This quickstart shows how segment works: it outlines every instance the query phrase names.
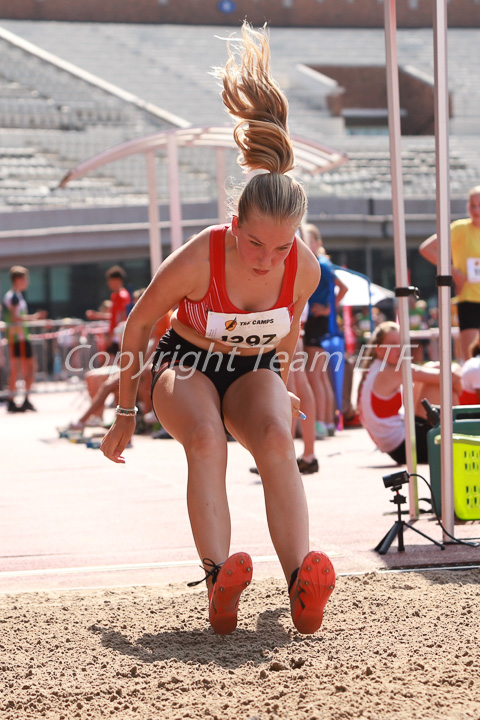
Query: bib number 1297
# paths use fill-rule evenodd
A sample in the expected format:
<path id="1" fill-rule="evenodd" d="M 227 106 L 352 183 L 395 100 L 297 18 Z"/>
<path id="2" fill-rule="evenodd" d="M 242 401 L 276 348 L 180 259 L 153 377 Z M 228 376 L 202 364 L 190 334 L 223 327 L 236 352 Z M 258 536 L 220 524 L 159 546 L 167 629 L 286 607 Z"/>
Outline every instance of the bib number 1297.
<path id="1" fill-rule="evenodd" d="M 241 335 L 229 336 L 225 335 L 221 337 L 221 341 L 237 345 L 245 343 L 251 346 L 266 345 L 270 344 L 274 340 L 276 336 L 275 334 L 261 335 L 250 335 L 246 337 L 240 336 Z"/>

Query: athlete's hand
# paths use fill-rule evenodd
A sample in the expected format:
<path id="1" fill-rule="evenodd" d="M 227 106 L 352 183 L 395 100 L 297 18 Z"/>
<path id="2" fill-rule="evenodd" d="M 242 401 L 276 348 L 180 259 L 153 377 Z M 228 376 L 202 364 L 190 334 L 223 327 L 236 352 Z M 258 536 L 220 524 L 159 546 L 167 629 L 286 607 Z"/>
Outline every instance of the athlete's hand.
<path id="1" fill-rule="evenodd" d="M 462 369 L 458 364 L 454 364 L 452 368 L 452 388 L 453 392 L 460 394 L 463 390 L 462 377 Z"/>
<path id="2" fill-rule="evenodd" d="M 327 316 L 330 314 L 330 305 L 325 305 L 318 303 L 312 303 L 309 308 L 310 315 L 314 317 Z"/>
<path id="3" fill-rule="evenodd" d="M 134 416 L 117 415 L 114 423 L 102 440 L 100 448 L 106 457 L 113 462 L 123 464 L 125 463 L 125 459 L 122 454 L 129 442 L 134 432 L 136 423 Z"/>
<path id="4" fill-rule="evenodd" d="M 292 415 L 294 418 L 298 418 L 305 419 L 305 416 L 301 413 L 300 408 L 300 399 L 292 392 L 288 391 L 289 396 L 291 401 Z"/>

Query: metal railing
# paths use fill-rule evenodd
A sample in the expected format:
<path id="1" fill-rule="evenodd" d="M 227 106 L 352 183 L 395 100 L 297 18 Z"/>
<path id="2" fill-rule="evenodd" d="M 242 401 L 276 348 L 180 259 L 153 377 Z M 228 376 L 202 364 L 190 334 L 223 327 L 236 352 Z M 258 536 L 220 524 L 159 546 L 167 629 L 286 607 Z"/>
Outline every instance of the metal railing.
<path id="1" fill-rule="evenodd" d="M 106 351 L 108 328 L 108 323 L 101 321 L 90 322 L 79 319 L 66 318 L 58 320 L 39 320 L 25 323 L 23 327 L 28 328 L 28 336 L 32 346 L 32 351 L 35 362 L 35 381 L 41 383 L 54 383 L 83 380 L 85 373 L 92 369 L 109 365 L 109 357 Z M 4 322 L 0 322 L 0 392 L 5 389 L 10 369 L 10 349 L 7 337 L 8 327 Z M 22 347 L 20 342 L 20 353 Z"/>

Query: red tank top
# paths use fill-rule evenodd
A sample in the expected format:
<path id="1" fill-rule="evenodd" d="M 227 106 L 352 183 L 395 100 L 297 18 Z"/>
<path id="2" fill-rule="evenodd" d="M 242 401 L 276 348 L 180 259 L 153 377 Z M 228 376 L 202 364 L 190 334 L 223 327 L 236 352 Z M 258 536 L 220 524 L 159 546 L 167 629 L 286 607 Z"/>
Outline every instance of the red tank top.
<path id="1" fill-rule="evenodd" d="M 478 405 L 478 397 L 476 393 L 463 389 L 459 397 L 459 405 Z"/>
<path id="2" fill-rule="evenodd" d="M 378 418 L 388 418 L 397 415 L 402 405 L 402 396 L 400 390 L 388 398 L 379 397 L 372 389 L 371 396 L 371 402 L 372 408 Z"/>
<path id="3" fill-rule="evenodd" d="M 213 226 L 210 232 L 210 283 L 206 295 L 200 301 L 193 301 L 185 298 L 179 302 L 177 313 L 178 320 L 185 325 L 193 328 L 201 335 L 206 336 L 208 312 L 212 311 L 218 313 L 248 314 L 250 311 L 241 310 L 232 303 L 227 295 L 225 279 L 225 236 L 229 226 Z M 295 238 L 291 249 L 286 258 L 283 281 L 279 297 L 276 303 L 270 310 L 287 307 L 291 323 L 294 313 L 293 292 L 297 268 L 297 247 Z"/>

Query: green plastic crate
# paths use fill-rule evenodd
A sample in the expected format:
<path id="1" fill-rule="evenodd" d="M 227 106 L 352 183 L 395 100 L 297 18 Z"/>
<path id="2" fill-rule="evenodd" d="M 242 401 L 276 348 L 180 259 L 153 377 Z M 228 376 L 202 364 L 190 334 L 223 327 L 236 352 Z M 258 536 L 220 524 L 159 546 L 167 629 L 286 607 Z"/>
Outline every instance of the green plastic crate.
<path id="1" fill-rule="evenodd" d="M 440 431 L 440 425 L 437 425 L 428 432 L 427 437 L 428 456 L 430 473 L 430 481 L 437 511 L 440 515 L 441 511 L 441 460 L 440 445 L 435 442 L 436 437 Z M 452 409 L 453 425 L 453 433 L 457 434 L 480 437 L 480 405 L 473 406 L 455 406 Z"/>
<path id="2" fill-rule="evenodd" d="M 456 516 L 462 520 L 480 520 L 480 437 L 458 434 L 452 434 L 453 446 L 453 473 L 454 507 Z M 442 437 L 438 434 L 435 438 L 435 444 L 439 445 Z"/>

